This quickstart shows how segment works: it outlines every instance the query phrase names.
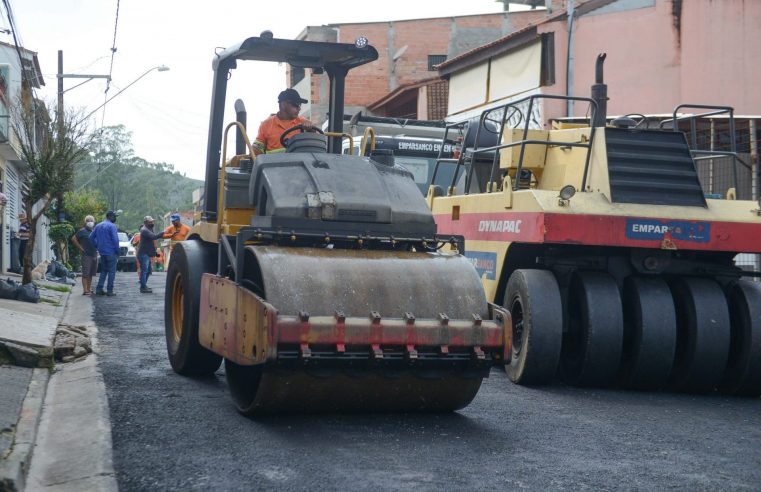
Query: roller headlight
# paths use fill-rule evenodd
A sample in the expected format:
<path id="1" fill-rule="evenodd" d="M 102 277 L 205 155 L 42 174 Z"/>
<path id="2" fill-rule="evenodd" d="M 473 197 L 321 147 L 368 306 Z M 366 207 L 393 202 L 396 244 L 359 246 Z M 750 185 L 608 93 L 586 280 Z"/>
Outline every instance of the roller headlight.
<path id="1" fill-rule="evenodd" d="M 576 191 L 575 187 L 572 185 L 566 185 L 560 190 L 559 197 L 564 200 L 569 200 L 575 195 Z"/>

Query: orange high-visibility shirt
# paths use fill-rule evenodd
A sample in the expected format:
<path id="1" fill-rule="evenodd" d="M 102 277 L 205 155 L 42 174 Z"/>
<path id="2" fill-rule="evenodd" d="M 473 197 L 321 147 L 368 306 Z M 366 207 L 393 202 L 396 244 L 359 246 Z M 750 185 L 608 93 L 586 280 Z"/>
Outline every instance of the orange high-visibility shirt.
<path id="1" fill-rule="evenodd" d="M 170 240 L 175 241 L 183 241 L 187 238 L 190 233 L 191 229 L 186 225 L 181 223 L 178 228 L 173 225 L 168 226 L 163 232 L 163 237 Z"/>
<path id="2" fill-rule="evenodd" d="M 306 119 L 300 116 L 292 120 L 282 120 L 273 114 L 261 123 L 258 134 L 254 143 L 254 149 L 260 153 L 272 153 L 283 152 L 284 149 L 280 142 L 280 137 L 284 131 L 298 125 L 302 124 Z M 287 138 L 289 138 L 297 132 L 290 133 Z"/>

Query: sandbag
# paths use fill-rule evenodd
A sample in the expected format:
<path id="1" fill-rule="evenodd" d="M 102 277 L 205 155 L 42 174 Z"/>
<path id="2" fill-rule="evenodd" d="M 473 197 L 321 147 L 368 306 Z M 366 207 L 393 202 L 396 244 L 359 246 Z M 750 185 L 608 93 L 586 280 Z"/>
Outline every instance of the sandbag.
<path id="1" fill-rule="evenodd" d="M 8 279 L 6 280 L 0 279 L 0 299 L 7 299 L 16 300 L 18 284 L 12 280 Z"/>
<path id="2" fill-rule="evenodd" d="M 63 264 L 56 260 L 53 260 L 48 266 L 46 273 L 52 276 L 57 277 L 69 277 L 69 271 Z"/>
<path id="3" fill-rule="evenodd" d="M 35 303 L 39 303 L 40 295 L 39 290 L 34 283 L 29 283 L 18 287 L 17 292 L 16 299 L 20 301 Z"/>

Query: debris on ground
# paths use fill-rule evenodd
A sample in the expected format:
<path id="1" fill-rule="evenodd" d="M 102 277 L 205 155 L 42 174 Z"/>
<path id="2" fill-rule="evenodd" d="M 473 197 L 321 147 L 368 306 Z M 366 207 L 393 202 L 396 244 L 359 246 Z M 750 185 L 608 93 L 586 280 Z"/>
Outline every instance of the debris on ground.
<path id="1" fill-rule="evenodd" d="M 47 265 L 47 270 L 45 274 L 44 279 L 48 281 L 60 283 L 68 285 L 75 285 L 76 283 L 74 273 L 69 271 L 63 264 L 58 261 L 54 260 Z"/>
<path id="2" fill-rule="evenodd" d="M 4 299 L 17 300 L 26 302 L 37 303 L 40 299 L 40 295 L 38 287 L 34 283 L 23 284 L 23 285 L 9 278 L 5 279 L 0 279 L 0 299 Z"/>
<path id="3" fill-rule="evenodd" d="M 56 333 L 54 348 L 55 357 L 56 361 L 67 363 L 83 357 L 92 352 L 92 343 L 86 327 L 63 324 L 59 324 Z"/>

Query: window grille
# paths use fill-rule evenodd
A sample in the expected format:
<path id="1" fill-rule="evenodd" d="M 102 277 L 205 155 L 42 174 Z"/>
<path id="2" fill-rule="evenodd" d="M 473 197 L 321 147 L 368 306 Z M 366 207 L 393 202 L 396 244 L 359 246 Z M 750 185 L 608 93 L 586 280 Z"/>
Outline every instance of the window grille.
<path id="1" fill-rule="evenodd" d="M 428 70 L 431 71 L 435 71 L 434 66 L 442 63 L 447 60 L 447 55 L 428 55 Z"/>

